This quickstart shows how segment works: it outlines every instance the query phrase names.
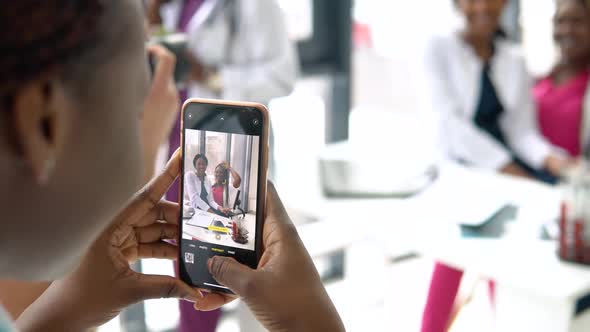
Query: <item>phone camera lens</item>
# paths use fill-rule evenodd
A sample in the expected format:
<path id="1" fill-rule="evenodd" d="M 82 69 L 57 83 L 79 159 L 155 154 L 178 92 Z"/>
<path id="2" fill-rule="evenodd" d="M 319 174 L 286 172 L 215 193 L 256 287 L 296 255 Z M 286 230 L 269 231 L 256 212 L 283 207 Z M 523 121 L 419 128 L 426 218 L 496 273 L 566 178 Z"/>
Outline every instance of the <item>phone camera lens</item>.
<path id="1" fill-rule="evenodd" d="M 259 120 L 258 119 L 254 119 L 252 122 L 252 123 L 254 126 L 258 126 L 259 124 Z"/>

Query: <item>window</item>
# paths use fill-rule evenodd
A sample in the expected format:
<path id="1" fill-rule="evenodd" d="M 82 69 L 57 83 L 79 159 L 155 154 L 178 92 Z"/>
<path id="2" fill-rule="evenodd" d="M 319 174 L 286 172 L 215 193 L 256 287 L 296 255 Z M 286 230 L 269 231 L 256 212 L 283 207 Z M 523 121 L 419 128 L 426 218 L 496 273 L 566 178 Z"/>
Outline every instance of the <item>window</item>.
<path id="1" fill-rule="evenodd" d="M 228 138 L 231 134 L 206 131 L 205 143 L 206 149 L 200 153 L 205 153 L 209 161 L 208 174 L 207 172 L 209 178 L 212 183 L 214 182 L 214 171 L 217 166 L 222 163 L 227 162 L 231 163 L 230 157 L 229 155 Z"/>
<path id="2" fill-rule="evenodd" d="M 279 4 L 284 12 L 287 24 L 287 29 L 292 40 L 301 41 L 312 39 L 314 33 L 313 20 L 313 4 L 312 0 L 300 0 L 296 1 L 290 0 L 278 0 Z"/>

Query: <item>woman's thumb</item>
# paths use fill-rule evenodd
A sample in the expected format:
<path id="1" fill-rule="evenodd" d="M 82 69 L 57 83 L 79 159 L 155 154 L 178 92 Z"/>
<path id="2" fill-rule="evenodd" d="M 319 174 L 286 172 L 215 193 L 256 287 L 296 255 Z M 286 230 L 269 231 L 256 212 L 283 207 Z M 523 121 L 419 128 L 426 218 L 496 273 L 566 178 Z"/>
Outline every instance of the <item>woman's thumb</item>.
<path id="1" fill-rule="evenodd" d="M 248 285 L 251 285 L 255 277 L 255 271 L 252 269 L 236 261 L 235 258 L 216 256 L 208 260 L 208 268 L 214 279 L 223 285 L 229 288 L 239 296 L 246 293 Z"/>
<path id="2" fill-rule="evenodd" d="M 199 290 L 192 288 L 180 280 L 176 278 L 168 276 L 152 275 L 146 275 L 140 274 L 140 280 L 135 285 L 135 297 L 140 300 L 163 298 L 175 298 L 184 299 L 191 302 L 196 302 L 203 297 Z"/>

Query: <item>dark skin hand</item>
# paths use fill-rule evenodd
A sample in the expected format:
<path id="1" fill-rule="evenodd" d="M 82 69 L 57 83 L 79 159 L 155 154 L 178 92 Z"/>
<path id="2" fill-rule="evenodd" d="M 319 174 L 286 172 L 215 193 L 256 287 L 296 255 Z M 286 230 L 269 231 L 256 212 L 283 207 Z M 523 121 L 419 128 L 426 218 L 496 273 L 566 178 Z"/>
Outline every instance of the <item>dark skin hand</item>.
<path id="1" fill-rule="evenodd" d="M 263 242 L 264 252 L 258 267 L 254 270 L 237 262 L 233 258 L 215 257 L 209 260 L 208 267 L 215 279 L 235 292 L 247 305 L 251 311 L 267 330 L 274 332 L 279 331 L 344 331 L 344 327 L 340 318 L 322 284 L 318 273 L 283 205 L 273 185 L 268 183 L 267 210 L 263 233 Z M 215 293 L 208 293 L 194 305 L 196 309 L 204 311 L 214 310 L 235 299 L 233 296 Z"/>
<path id="2" fill-rule="evenodd" d="M 185 50 L 186 54 L 186 60 L 190 63 L 191 67 L 191 71 L 189 77 L 189 81 L 197 82 L 201 83 L 206 81 L 207 77 L 207 72 L 205 67 L 189 49 Z"/>
<path id="3" fill-rule="evenodd" d="M 554 156 L 550 156 L 545 159 L 544 169 L 548 171 L 553 175 L 557 177 L 560 177 L 564 171 L 571 167 L 575 167 L 579 163 L 575 160 L 569 160 Z M 529 172 L 517 164 L 513 162 L 500 169 L 501 173 L 524 178 L 531 179 L 535 179 Z"/>
<path id="4" fill-rule="evenodd" d="M 83 257 L 80 266 L 73 272 L 62 279 L 53 282 L 37 301 L 27 308 L 17 321 L 19 331 L 66 331 L 81 331 L 102 325 L 118 315 L 126 306 L 148 299 L 174 297 L 196 302 L 203 296 L 199 291 L 190 287 L 174 277 L 142 274 L 135 272 L 130 268 L 130 264 L 141 258 L 177 259 L 178 248 L 164 240 L 177 239 L 179 235 L 178 221 L 180 210 L 178 204 L 159 200 L 180 173 L 180 153 L 176 153 L 167 166 L 165 171 L 131 199 L 128 205 L 113 222 L 98 238 Z"/>
<path id="5" fill-rule="evenodd" d="M 167 3 L 171 1 L 169 0 L 150 0 L 148 1 L 147 10 L 147 18 L 150 26 L 155 26 L 160 25 L 162 24 L 162 20 L 160 12 L 160 9 L 162 5 Z"/>
<path id="6" fill-rule="evenodd" d="M 145 103 L 144 111 L 141 116 L 142 137 L 144 152 L 145 167 L 144 182 L 149 182 L 153 176 L 156 156 L 159 146 L 168 136 L 179 109 L 179 96 L 173 81 L 173 74 L 175 62 L 174 55 L 159 45 L 151 45 L 147 50 L 158 59 L 150 90 Z M 6 304 L 7 310 L 15 320 L 32 303 L 50 286 L 49 282 L 34 283 L 18 281 L 0 281 L 0 301 Z"/>
<path id="7" fill-rule="evenodd" d="M 530 179 L 532 179 L 532 176 L 523 168 L 515 163 L 513 163 L 513 162 L 509 164 L 500 169 L 500 172 L 504 174 Z"/>
<path id="8" fill-rule="evenodd" d="M 145 167 L 144 184 L 150 181 L 154 175 L 155 162 L 159 147 L 168 137 L 179 112 L 179 93 L 175 86 L 173 76 L 176 59 L 173 54 L 160 45 L 152 45 L 148 47 L 148 52 L 153 55 L 158 59 L 155 71 L 152 80 L 152 84 L 145 105 L 141 120 L 142 128 L 142 139 L 144 150 Z"/>
<path id="9" fill-rule="evenodd" d="M 206 68 L 202 63 L 195 55 L 194 53 L 187 49 L 184 55 L 185 60 L 191 65 L 191 70 L 188 79 L 193 82 L 202 83 L 206 81 L 207 77 L 207 72 Z M 165 4 L 170 2 L 170 0 L 152 0 L 148 2 L 147 11 L 147 16 L 148 22 L 150 26 L 161 26 L 163 23 L 162 18 L 160 12 L 161 7 Z"/>

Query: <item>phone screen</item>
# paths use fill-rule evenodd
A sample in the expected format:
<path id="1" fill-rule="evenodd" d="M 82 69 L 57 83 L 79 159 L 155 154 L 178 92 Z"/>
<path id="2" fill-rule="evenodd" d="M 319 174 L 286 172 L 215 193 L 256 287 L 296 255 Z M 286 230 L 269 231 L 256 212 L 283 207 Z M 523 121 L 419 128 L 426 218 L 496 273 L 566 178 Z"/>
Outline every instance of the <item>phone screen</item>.
<path id="1" fill-rule="evenodd" d="M 229 256 L 255 269 L 259 259 L 261 240 L 259 234 L 262 226 L 264 197 L 261 197 L 266 179 L 265 150 L 265 118 L 261 111 L 255 107 L 219 105 L 207 103 L 191 102 L 184 107 L 182 144 L 183 154 L 181 185 L 182 208 L 181 221 L 181 236 L 179 264 L 179 273 L 182 280 L 193 286 L 223 292 L 230 292 L 227 288 L 217 283 L 208 272 L 207 263 L 208 259 L 214 256 Z"/>

